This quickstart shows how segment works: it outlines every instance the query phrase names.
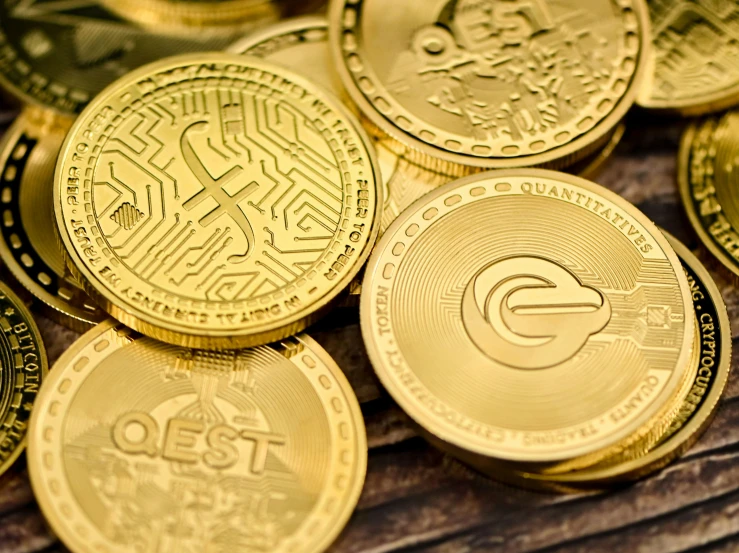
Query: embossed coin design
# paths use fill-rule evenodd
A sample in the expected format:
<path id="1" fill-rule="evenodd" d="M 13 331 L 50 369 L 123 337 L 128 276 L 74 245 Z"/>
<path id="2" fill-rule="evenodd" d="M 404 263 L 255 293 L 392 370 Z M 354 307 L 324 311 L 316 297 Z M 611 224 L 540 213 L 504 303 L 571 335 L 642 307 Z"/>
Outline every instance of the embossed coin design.
<path id="1" fill-rule="evenodd" d="M 78 553 L 96 552 L 125 553 L 144 550 L 171 553 L 186 551 L 273 552 L 321 552 L 335 540 L 354 509 L 363 485 L 367 459 L 366 435 L 358 402 L 339 367 L 316 342 L 304 335 L 276 344 L 242 351 L 212 352 L 177 348 L 136 334 L 118 323 L 107 322 L 88 332 L 59 359 L 41 393 L 29 433 L 29 469 L 34 491 L 48 522 L 69 549 Z"/>
<path id="2" fill-rule="evenodd" d="M 189 27 L 214 26 L 238 27 L 253 19 L 268 21 L 279 17 L 278 1 L 266 0 L 100 0 L 104 5 L 114 12 L 144 25 L 170 25 Z"/>
<path id="3" fill-rule="evenodd" d="M 289 71 L 260 60 L 227 54 L 203 54 L 169 59 L 134 72 L 103 92 L 79 118 L 69 134 L 56 169 L 55 204 L 63 241 L 91 296 L 116 319 L 154 338 L 189 347 L 228 348 L 257 345 L 280 339 L 302 330 L 330 306 L 361 268 L 377 238 L 382 200 L 380 178 L 369 140 L 354 117 L 333 97 Z"/>
<path id="4" fill-rule="evenodd" d="M 709 117 L 690 125 L 683 135 L 678 162 L 678 179 L 682 200 L 690 220 L 702 242 L 710 251 L 734 276 L 735 280 L 739 281 L 739 198 L 737 194 L 737 158 L 739 147 L 735 138 L 739 129 L 739 112 L 733 111 L 718 117 Z"/>
<path id="5" fill-rule="evenodd" d="M 347 90 L 379 134 L 389 137 L 400 151 L 414 150 L 419 160 L 441 160 L 460 175 L 476 169 L 539 165 L 563 168 L 603 146 L 634 101 L 647 69 L 648 15 L 644 0 L 565 0 L 554 3 L 541 0 L 433 0 L 427 3 L 390 0 L 333 0 L 330 10 L 332 52 Z"/>
<path id="6" fill-rule="evenodd" d="M 0 205 L 3 210 L 3 224 L 0 228 L 0 258 L 15 278 L 33 295 L 48 317 L 76 331 L 83 332 L 108 317 L 84 292 L 81 285 L 71 276 L 59 247 L 52 200 L 55 164 L 63 141 L 72 121 L 34 108 L 27 108 L 8 130 L 0 150 Z"/>
<path id="7" fill-rule="evenodd" d="M 0 442 L 0 474 L 4 473 L 18 457 L 25 447 L 29 421 L 40 386 L 47 373 L 47 359 L 40 333 L 31 315 L 22 302 L 5 284 L 0 282 L 0 374 Z"/>
<path id="8" fill-rule="evenodd" d="M 717 2 L 710 0 L 648 0 L 652 29 L 653 42 L 651 66 L 654 74 L 650 85 L 644 87 L 637 101 L 645 108 L 674 111 L 687 115 L 696 115 L 725 109 L 739 102 L 739 2 L 732 0 Z"/>
<path id="9" fill-rule="evenodd" d="M 486 173 L 456 181 L 430 193 L 399 216 L 378 244 L 367 268 L 361 302 L 362 331 L 374 369 L 393 398 L 436 442 L 441 441 L 456 455 L 472 454 L 530 466 L 544 474 L 586 467 L 645 439 L 651 446 L 680 405 L 680 392 L 689 384 L 694 327 L 688 283 L 677 256 L 657 228 L 635 208 L 608 190 L 580 178 L 549 171 L 529 169 Z"/>
<path id="10" fill-rule="evenodd" d="M 77 2 L 69 2 L 34 0 L 7 0 L 0 3 L 0 83 L 25 102 L 39 104 L 69 115 L 80 113 L 93 97 L 114 80 L 147 63 L 176 54 L 223 49 L 234 40 L 234 33 L 198 32 L 173 32 L 166 24 L 154 29 L 145 29 L 126 21 L 106 9 L 100 0 L 84 0 Z"/>
<path id="11" fill-rule="evenodd" d="M 309 16 L 290 20 L 272 26 L 260 33 L 256 33 L 241 40 L 229 48 L 231 52 L 262 58 L 308 76 L 316 82 L 339 95 L 343 94 L 341 83 L 333 68 L 328 41 L 328 23 L 325 17 Z M 380 233 L 381 235 L 399 214 L 418 198 L 453 179 L 453 176 L 430 167 L 416 164 L 405 156 L 394 153 L 387 139 L 375 138 L 374 143 L 384 184 L 384 202 Z"/>
<path id="12" fill-rule="evenodd" d="M 597 488 L 611 483 L 637 479 L 662 468 L 686 451 L 694 444 L 713 419 L 730 372 L 732 345 L 730 323 L 727 311 L 719 290 L 708 272 L 694 255 L 683 245 L 671 236 L 666 236 L 679 256 L 687 273 L 699 331 L 698 356 L 692 369 L 693 383 L 678 412 L 663 436 L 645 455 L 615 464 L 606 463 L 601 466 L 590 467 L 569 473 L 547 477 L 546 482 L 539 476 L 531 474 L 518 475 L 529 484 L 555 484 L 580 488 Z"/>

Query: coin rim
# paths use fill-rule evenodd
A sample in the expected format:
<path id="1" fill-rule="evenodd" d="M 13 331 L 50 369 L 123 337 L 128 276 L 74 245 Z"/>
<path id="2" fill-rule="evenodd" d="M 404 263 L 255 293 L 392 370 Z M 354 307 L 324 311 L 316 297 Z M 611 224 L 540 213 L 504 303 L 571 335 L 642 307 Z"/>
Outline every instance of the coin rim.
<path id="1" fill-rule="evenodd" d="M 633 0 L 633 11 L 639 26 L 640 49 L 635 69 L 628 87 L 615 107 L 590 130 L 567 143 L 542 152 L 512 157 L 484 157 L 455 153 L 426 142 L 402 130 L 384 117 L 359 89 L 348 68 L 342 47 L 344 11 L 353 0 L 330 0 L 328 12 L 330 49 L 334 64 L 345 90 L 372 127 L 403 147 L 416 151 L 422 158 L 421 163 L 427 158 L 429 163 L 445 163 L 451 166 L 447 170 L 461 172 L 460 176 L 465 176 L 471 171 L 507 169 L 528 166 L 554 167 L 559 161 L 571 165 L 589 153 L 614 130 L 633 106 L 649 73 L 652 46 L 649 16 L 646 0 Z M 361 14 L 357 14 L 357 26 L 361 26 Z M 358 51 L 364 42 L 358 42 Z"/>
<path id="2" fill-rule="evenodd" d="M 739 277 L 739 261 L 733 259 L 716 245 L 713 239 L 704 227 L 694 204 L 691 189 L 690 180 L 691 172 L 690 165 L 693 141 L 700 126 L 708 122 L 709 117 L 701 120 L 691 122 L 682 135 L 678 156 L 677 180 L 682 203 L 691 225 L 705 248 L 729 271 L 736 277 Z M 717 125 L 721 123 L 721 120 L 732 112 L 728 112 L 722 116 L 715 118 Z M 739 232 L 733 225 L 732 230 Z"/>
<path id="3" fill-rule="evenodd" d="M 33 402 L 34 405 L 31 411 L 29 419 L 32 418 L 38 404 L 38 397 L 43 391 L 46 380 L 49 373 L 48 366 L 48 357 L 42 335 L 30 311 L 18 296 L 4 282 L 0 281 L 0 289 L 12 303 L 17 311 L 21 313 L 23 321 L 28 325 L 29 330 L 34 336 L 35 341 L 39 356 L 39 363 L 41 370 L 40 389 Z M 14 450 L 0 465 L 0 475 L 4 474 L 14 463 L 26 448 L 28 443 L 28 439 L 30 432 L 30 421 L 23 437 Z M 6 413 L 2 413 L 4 418 Z"/>
<path id="4" fill-rule="evenodd" d="M 211 52 L 173 56 L 141 67 L 106 87 L 85 109 L 72 126 L 62 146 L 57 163 L 53 185 L 55 219 L 66 255 L 67 263 L 73 273 L 83 285 L 86 292 L 99 306 L 113 317 L 135 330 L 152 337 L 175 345 L 208 349 L 251 347 L 268 343 L 296 334 L 320 318 L 334 305 L 341 300 L 342 293 L 360 271 L 369 257 L 378 237 L 384 203 L 382 177 L 372 141 L 356 118 L 334 94 L 293 71 L 258 58 L 228 53 Z M 76 251 L 68 231 L 62 208 L 62 193 L 67 155 L 90 116 L 106 103 L 111 96 L 122 89 L 133 85 L 145 76 L 186 65 L 204 64 L 209 62 L 231 64 L 264 70 L 275 75 L 286 77 L 326 102 L 356 132 L 364 150 L 368 164 L 368 178 L 374 175 L 375 207 L 368 236 L 362 250 L 346 268 L 333 286 L 298 312 L 246 332 L 236 327 L 227 329 L 187 328 L 175 322 L 157 318 L 127 303 L 91 273 Z"/>
<path id="5" fill-rule="evenodd" d="M 551 464 L 586 458 L 595 454 L 602 455 L 590 461 L 596 462 L 606 457 L 614 447 L 618 448 L 626 440 L 639 434 L 640 429 L 653 425 L 668 414 L 671 405 L 679 406 L 678 393 L 689 376 L 691 354 L 694 341 L 694 318 L 686 316 L 683 335 L 683 346 L 670 379 L 674 386 L 670 396 L 659 405 L 652 401 L 652 407 L 618 431 L 610 433 L 588 446 L 583 445 L 545 454 L 536 452 L 523 452 L 513 453 L 501 450 L 490 444 L 486 445 L 471 443 L 459 432 L 452 432 L 438 423 L 419 402 L 405 399 L 407 394 L 384 364 L 372 329 L 371 294 L 374 289 L 373 279 L 380 278 L 381 264 L 388 246 L 393 242 L 405 223 L 431 202 L 457 189 L 477 182 L 504 178 L 521 177 L 546 179 L 577 186 L 607 199 L 644 227 L 663 251 L 675 272 L 686 313 L 692 313 L 693 303 L 688 284 L 682 265 L 676 253 L 657 226 L 643 213 L 620 196 L 602 186 L 573 175 L 544 169 L 509 169 L 476 174 L 447 184 L 417 200 L 398 217 L 379 240 L 368 263 L 362 287 L 363 293 L 360 298 L 360 323 L 363 339 L 373 368 L 384 388 L 411 418 L 427 432 L 450 446 L 452 451 L 459 448 L 462 452 L 504 461 Z M 675 374 L 679 371 L 684 374 L 678 378 Z"/>
<path id="6" fill-rule="evenodd" d="M 613 483 L 638 479 L 662 468 L 687 451 L 701 436 L 713 420 L 719 408 L 719 402 L 724 391 L 731 371 L 732 343 L 731 324 L 725 302 L 713 278 L 705 267 L 687 247 L 667 232 L 662 231 L 683 262 L 697 275 L 715 308 L 718 318 L 714 323 L 720 326 L 721 353 L 719 361 L 716 365 L 717 373 L 710 390 L 705 400 L 687 422 L 672 436 L 665 442 L 650 450 L 643 456 L 606 467 L 586 468 L 578 471 L 545 477 L 522 472 L 519 476 L 526 480 L 591 488 Z M 695 369 L 696 377 L 700 362 L 700 355 Z M 700 348 L 700 343 L 695 345 Z"/>
<path id="7" fill-rule="evenodd" d="M 83 332 L 103 321 L 104 317 L 95 320 L 91 313 L 49 293 L 40 285 L 22 268 L 13 255 L 4 235 L 0 232 L 0 259 L 5 267 L 24 289 L 30 293 L 37 304 L 51 319 L 77 332 Z M 7 130 L 0 143 L 0 174 L 4 173 L 7 164 L 21 134 L 36 135 L 37 142 L 44 141 L 43 126 L 35 127 L 31 119 L 36 116 L 30 110 L 40 110 L 34 106 L 25 108 Z M 53 112 L 46 114 L 42 112 L 39 117 L 53 117 L 54 125 L 58 120 L 63 125 L 71 126 L 71 121 L 65 121 L 63 117 Z M 20 194 L 20 186 L 12 192 L 15 196 Z M 58 247 L 58 240 L 55 235 L 50 237 Z M 23 221 L 19 220 L 15 223 L 23 227 Z M 36 251 L 30 243 L 25 246 Z M 57 156 L 55 156 L 49 160 L 53 164 Z M 54 182 L 50 182 L 50 187 L 54 187 Z M 66 266 L 65 255 L 62 259 Z M 51 225 L 56 225 L 54 220 Z"/>
<path id="8" fill-rule="evenodd" d="M 44 517 L 56 534 L 61 538 L 63 543 L 78 553 L 90 550 L 86 542 L 72 530 L 72 525 L 64 521 L 57 509 L 51 506 L 52 491 L 48 489 L 44 475 L 46 471 L 39 455 L 35 454 L 36 443 L 42 439 L 45 411 L 51 408 L 49 402 L 68 372 L 74 372 L 71 362 L 101 335 L 116 327 L 126 327 L 122 323 L 109 319 L 92 328 L 75 341 L 56 361 L 48 378 L 36 399 L 35 403 L 40 409 L 33 409 L 27 433 L 29 440 L 28 470 L 32 489 Z M 317 553 L 326 549 L 338 538 L 354 512 L 363 488 L 367 470 L 368 452 L 366 429 L 358 399 L 342 370 L 326 350 L 311 337 L 305 334 L 294 336 L 306 345 L 314 355 L 322 361 L 333 376 L 344 396 L 354 422 L 357 459 L 354 481 L 351 486 L 347 487 L 345 506 L 328 526 L 328 530 L 313 550 L 307 550 Z M 87 514 L 75 499 L 73 507 L 87 519 Z M 58 449 L 60 440 L 58 434 L 54 440 L 53 449 Z"/>
<path id="9" fill-rule="evenodd" d="M 226 48 L 226 52 L 243 56 L 255 57 L 269 62 L 266 57 L 257 56 L 253 56 L 247 53 L 249 50 L 280 37 L 306 31 L 318 30 L 325 31 L 328 35 L 328 21 L 325 16 L 317 15 L 305 15 L 285 19 L 249 34 L 237 40 Z M 328 39 L 325 46 L 328 48 Z M 332 93 L 336 96 L 336 91 Z"/>

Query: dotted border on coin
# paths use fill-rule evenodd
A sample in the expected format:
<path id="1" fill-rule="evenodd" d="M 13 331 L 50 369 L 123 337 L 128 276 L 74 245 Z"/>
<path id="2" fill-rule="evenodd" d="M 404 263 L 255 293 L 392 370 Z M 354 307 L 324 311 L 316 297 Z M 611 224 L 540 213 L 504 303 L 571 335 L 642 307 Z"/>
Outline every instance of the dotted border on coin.
<path id="1" fill-rule="evenodd" d="M 73 532 L 87 544 L 83 550 L 107 553 L 118 549 L 111 549 L 103 542 L 90 543 L 89 521 L 83 516 L 80 522 L 74 512 L 85 513 L 61 497 L 63 487 L 69 486 L 52 473 L 57 470 L 64 476 L 64 469 L 55 466 L 60 457 L 53 444 L 60 445 L 65 414 L 63 402 L 66 395 L 75 392 L 84 381 L 83 375 L 97 365 L 90 365 L 90 358 L 79 351 L 68 350 L 71 354 L 66 354 L 55 365 L 54 379 L 48 383 L 45 394 L 49 396 L 47 410 L 38 413 L 34 426 L 43 425 L 38 430 L 29 429 L 34 435 L 38 434 L 38 445 L 32 444 L 33 458 L 29 464 L 37 464 L 45 469 L 36 476 L 45 483 L 43 491 L 38 489 L 42 484 L 34 485 L 35 493 L 41 496 L 40 506 L 47 500 L 56 508 L 53 513 L 45 513 L 53 529 L 61 536 Z M 301 362 L 311 371 L 324 364 L 325 371 L 312 377 L 293 362 L 297 369 L 313 383 L 313 388 L 319 397 L 324 393 L 330 396 L 320 402 L 325 409 L 330 405 L 335 413 L 347 419 L 336 423 L 334 437 L 347 441 L 350 437 L 347 427 L 349 418 L 353 418 L 356 432 L 356 471 L 353 494 L 347 496 L 343 506 L 350 506 L 345 515 L 335 520 L 332 528 L 323 537 L 315 551 L 322 551 L 334 541 L 350 518 L 363 486 L 367 462 L 367 447 L 364 423 L 358 403 L 346 378 L 335 363 L 313 339 L 303 334 L 290 339 L 299 342 L 284 346 L 284 356 L 289 359 L 301 354 Z M 131 343 L 133 331 L 118 323 L 107 321 L 90 330 L 90 340 L 79 339 L 80 349 L 91 347 L 98 353 L 104 352 L 112 344 L 103 335 L 112 330 L 116 331 L 116 339 Z M 347 448 L 334 448 L 333 462 L 345 470 L 326 482 L 338 493 L 350 488 L 352 476 L 347 456 L 351 451 Z M 339 502 L 319 499 L 326 493 L 324 488 L 316 504 L 316 511 L 325 503 L 321 515 L 330 516 L 336 508 L 342 506 Z M 292 551 L 303 543 L 295 535 L 280 543 L 280 548 Z M 322 529 L 317 521 L 303 531 L 311 538 Z M 68 365 L 79 376 L 76 382 L 62 373 Z M 308 351 L 300 341 L 309 346 L 318 346 L 318 352 Z M 332 380 L 336 385 L 342 396 L 332 393 Z M 65 543 L 76 551 L 79 544 Z M 329 360 L 316 361 L 323 353 Z"/>

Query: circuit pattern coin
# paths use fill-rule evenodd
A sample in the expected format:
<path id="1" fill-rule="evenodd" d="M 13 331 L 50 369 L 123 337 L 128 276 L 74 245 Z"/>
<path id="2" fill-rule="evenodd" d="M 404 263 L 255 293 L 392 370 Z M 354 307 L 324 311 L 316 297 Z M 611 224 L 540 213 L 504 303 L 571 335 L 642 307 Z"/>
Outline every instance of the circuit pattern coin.
<path id="1" fill-rule="evenodd" d="M 652 109 L 677 112 L 687 116 L 692 116 L 725 109 L 739 103 L 739 2 L 732 0 L 717 2 L 709 0 L 648 0 L 653 40 L 651 65 L 653 76 L 649 85 L 645 85 L 637 101 L 643 107 Z"/>
<path id="2" fill-rule="evenodd" d="M 152 337 L 187 347 L 234 348 L 268 343 L 299 332 L 325 311 L 357 274 L 367 258 L 379 231 L 382 196 L 379 173 L 368 136 L 340 101 L 289 70 L 255 59 L 228 54 L 200 54 L 169 59 L 146 67 L 117 82 L 94 101 L 71 129 L 58 163 L 54 193 L 56 214 L 63 242 L 89 294 L 116 319 Z"/>

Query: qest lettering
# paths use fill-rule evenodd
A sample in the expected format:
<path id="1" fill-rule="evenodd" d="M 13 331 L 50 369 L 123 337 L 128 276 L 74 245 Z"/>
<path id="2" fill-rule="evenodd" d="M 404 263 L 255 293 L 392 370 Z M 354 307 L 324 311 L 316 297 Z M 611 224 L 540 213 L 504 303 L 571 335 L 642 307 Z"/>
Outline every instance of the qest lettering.
<path id="1" fill-rule="evenodd" d="M 233 467 L 239 460 L 240 453 L 236 441 L 243 440 L 253 444 L 251 458 L 248 463 L 250 472 L 255 475 L 263 474 L 270 446 L 285 444 L 284 438 L 275 434 L 248 429 L 238 429 L 226 424 L 208 425 L 201 421 L 189 419 L 175 418 L 169 420 L 163 432 L 158 422 L 149 414 L 140 412 L 131 412 L 120 417 L 115 424 L 112 432 L 114 444 L 119 450 L 132 455 L 145 455 L 152 458 L 158 457 L 170 461 L 195 465 L 201 463 L 214 470 L 223 470 Z"/>

